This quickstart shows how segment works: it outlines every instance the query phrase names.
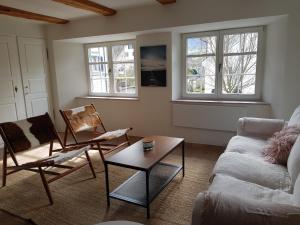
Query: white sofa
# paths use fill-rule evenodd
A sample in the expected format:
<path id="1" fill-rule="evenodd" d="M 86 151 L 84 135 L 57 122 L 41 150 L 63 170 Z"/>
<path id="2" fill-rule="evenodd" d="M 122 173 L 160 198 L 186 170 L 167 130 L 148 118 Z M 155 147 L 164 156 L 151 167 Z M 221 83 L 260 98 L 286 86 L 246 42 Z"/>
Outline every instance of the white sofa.
<path id="1" fill-rule="evenodd" d="M 300 225 L 300 136 L 297 140 L 292 149 L 288 159 L 287 167 L 266 162 L 262 155 L 262 149 L 267 144 L 267 140 L 273 133 L 282 129 L 285 124 L 285 120 L 271 119 L 249 118 L 241 118 L 238 122 L 237 136 L 233 137 L 230 141 L 225 151 L 218 160 L 215 166 L 211 180 L 211 185 L 208 191 L 198 195 L 194 204 L 192 221 L 192 225 L 219 225 L 223 224 L 238 225 L 258 225 L 262 224 L 283 225 Z M 287 125 L 300 125 L 300 105 L 295 111 Z"/>

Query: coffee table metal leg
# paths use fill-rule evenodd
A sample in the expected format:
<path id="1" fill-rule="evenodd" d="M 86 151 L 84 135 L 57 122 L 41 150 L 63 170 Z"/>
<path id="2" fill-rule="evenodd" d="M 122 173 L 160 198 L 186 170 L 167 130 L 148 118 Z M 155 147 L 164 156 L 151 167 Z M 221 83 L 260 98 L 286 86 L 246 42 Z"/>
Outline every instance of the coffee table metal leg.
<path id="1" fill-rule="evenodd" d="M 109 191 L 110 193 L 109 189 L 109 185 L 108 170 L 108 165 L 105 163 L 104 162 L 105 168 L 105 173 L 106 187 L 107 204 L 108 208 L 110 206 L 110 202 Z"/>
<path id="2" fill-rule="evenodd" d="M 182 145 L 182 168 L 183 176 L 185 176 L 185 143 L 183 140 Z"/>
<path id="3" fill-rule="evenodd" d="M 146 171 L 146 201 L 147 217 L 149 220 L 150 216 L 150 209 L 149 196 L 149 192 L 150 194 L 149 189 L 149 171 Z"/>

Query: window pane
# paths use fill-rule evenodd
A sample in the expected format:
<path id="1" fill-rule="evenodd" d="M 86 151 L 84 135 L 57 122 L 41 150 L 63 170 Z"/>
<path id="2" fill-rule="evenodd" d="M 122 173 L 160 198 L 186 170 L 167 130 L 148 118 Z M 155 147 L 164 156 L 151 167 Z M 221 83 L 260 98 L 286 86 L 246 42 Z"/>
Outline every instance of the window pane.
<path id="1" fill-rule="evenodd" d="M 90 91 L 93 93 L 107 93 L 113 95 L 116 93 L 135 94 L 136 92 L 136 79 L 134 55 L 135 48 L 134 44 L 130 44 L 129 42 L 123 42 L 115 45 L 110 43 L 104 44 L 98 47 L 98 46 L 88 48 L 88 62 L 90 77 Z"/>
<path id="2" fill-rule="evenodd" d="M 225 56 L 223 60 L 223 72 L 222 93 L 225 94 L 255 94 L 256 64 L 257 58 L 257 54 L 248 54 L 250 55 L 232 56 Z"/>
<path id="3" fill-rule="evenodd" d="M 90 72 L 90 76 L 93 78 L 103 78 L 108 77 L 108 64 L 91 64 L 93 65 L 89 65 Z"/>
<path id="4" fill-rule="evenodd" d="M 257 32 L 255 33 L 242 33 L 238 34 L 224 35 L 224 37 L 223 50 L 225 54 L 228 53 L 238 53 L 255 52 L 257 51 L 258 39 L 258 34 Z"/>
<path id="5" fill-rule="evenodd" d="M 108 64 L 91 64 L 93 65 L 89 65 L 90 74 L 91 78 L 91 92 L 96 93 L 108 93 L 109 91 L 109 79 L 108 68 Z"/>
<path id="6" fill-rule="evenodd" d="M 117 63 L 119 64 L 114 64 L 113 67 L 114 76 L 117 77 L 134 77 L 135 75 L 134 67 L 134 63 L 122 63 L 124 64 Z"/>
<path id="7" fill-rule="evenodd" d="M 117 93 L 121 93 L 134 94 L 136 91 L 135 83 L 135 79 L 131 77 L 125 77 L 127 78 L 121 77 L 117 78 L 115 78 L 115 90 Z"/>
<path id="8" fill-rule="evenodd" d="M 187 38 L 187 55 L 192 55 L 211 54 L 215 54 L 216 52 L 216 36 L 210 36 L 208 37 L 199 37 Z"/>
<path id="9" fill-rule="evenodd" d="M 134 63 L 125 63 L 121 64 L 114 64 L 113 67 L 114 76 L 115 90 L 118 93 L 129 93 L 134 94 L 136 90 L 135 83 L 135 78 Z"/>
<path id="10" fill-rule="evenodd" d="M 95 79 L 91 80 L 91 91 L 94 93 L 109 93 L 109 79 L 107 78 L 103 78 L 105 79 Z"/>
<path id="11" fill-rule="evenodd" d="M 119 61 L 117 62 L 128 61 L 133 61 L 134 59 L 134 49 L 132 44 L 128 44 L 124 45 L 118 45 L 112 46 L 112 55 L 113 61 Z"/>
<path id="12" fill-rule="evenodd" d="M 102 47 L 89 48 L 88 51 L 88 55 L 89 61 L 90 63 L 97 62 L 106 62 L 108 61 L 107 54 L 107 47 L 104 46 Z"/>
<path id="13" fill-rule="evenodd" d="M 204 94 L 211 94 L 215 93 L 215 85 L 216 63 L 216 57 L 214 56 L 210 56 L 208 57 L 189 57 L 187 58 L 186 67 L 186 87 L 187 93 Z"/>

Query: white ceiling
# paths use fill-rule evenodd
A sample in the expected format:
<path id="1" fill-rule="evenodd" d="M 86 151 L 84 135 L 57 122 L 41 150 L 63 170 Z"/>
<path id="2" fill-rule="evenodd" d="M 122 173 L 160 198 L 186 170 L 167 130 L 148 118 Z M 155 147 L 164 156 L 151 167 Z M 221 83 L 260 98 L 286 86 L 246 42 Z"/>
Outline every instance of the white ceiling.
<path id="1" fill-rule="evenodd" d="M 0 5 L 11 7 L 45 15 L 52 16 L 64 19 L 72 19 L 89 16 L 96 15 L 96 13 L 72 7 L 59 3 L 55 2 L 51 0 L 0 0 Z M 129 8 L 137 7 L 143 5 L 158 4 L 156 0 L 90 0 L 92 1 L 105 6 L 118 10 Z"/>

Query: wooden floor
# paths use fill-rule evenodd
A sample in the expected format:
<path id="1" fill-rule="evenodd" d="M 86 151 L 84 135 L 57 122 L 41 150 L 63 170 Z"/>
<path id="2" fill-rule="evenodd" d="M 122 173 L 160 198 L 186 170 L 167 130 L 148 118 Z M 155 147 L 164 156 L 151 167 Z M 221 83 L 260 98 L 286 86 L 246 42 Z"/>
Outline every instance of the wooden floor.
<path id="1" fill-rule="evenodd" d="M 151 219 L 147 220 L 145 209 L 140 207 L 116 200 L 112 200 L 110 209 L 106 206 L 105 183 L 102 163 L 98 151 L 91 152 L 92 158 L 97 174 L 97 178 L 93 180 L 90 170 L 86 167 L 62 179 L 50 184 L 50 188 L 54 199 L 54 205 L 50 206 L 38 174 L 25 171 L 9 176 L 7 182 L 7 186 L 0 189 L 0 208 L 4 209 L 10 212 L 23 217 L 32 219 L 37 225 L 93 225 L 100 222 L 112 220 L 127 220 L 152 225 L 190 225 L 193 202 L 199 192 L 207 190 L 212 169 L 216 161 L 224 149 L 220 147 L 195 144 L 186 144 L 186 176 L 182 178 L 181 172 L 154 201 L 151 205 Z M 111 189 L 115 188 L 135 172 L 131 170 L 123 169 L 116 167 L 112 167 L 110 171 Z M 19 157 L 22 162 L 35 160 L 48 154 L 47 147 L 29 152 L 20 154 Z M 181 164 L 181 152 L 179 148 L 172 154 L 167 157 L 166 161 L 173 163 Z M 71 162 L 71 164 L 78 163 L 82 159 L 78 159 Z M 137 141 L 135 137 L 132 141 Z"/>

